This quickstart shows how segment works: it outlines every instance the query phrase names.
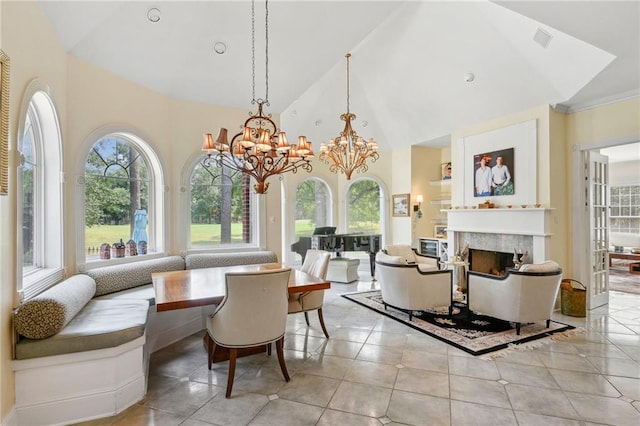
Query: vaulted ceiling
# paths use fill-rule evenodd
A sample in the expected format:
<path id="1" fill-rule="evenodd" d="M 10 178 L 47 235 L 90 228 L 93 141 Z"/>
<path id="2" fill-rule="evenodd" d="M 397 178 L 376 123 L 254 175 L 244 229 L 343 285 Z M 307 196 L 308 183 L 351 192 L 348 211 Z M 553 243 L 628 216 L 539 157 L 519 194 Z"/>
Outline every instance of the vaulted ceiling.
<path id="1" fill-rule="evenodd" d="M 356 130 L 361 136 L 377 138 L 382 150 L 416 144 L 439 146 L 452 131 L 517 111 L 547 104 L 576 108 L 640 95 L 640 1 L 542 1 L 495 2 L 481 1 L 273 1 L 269 2 L 269 53 L 268 86 L 269 112 L 280 113 L 282 127 L 289 135 L 306 134 L 317 145 L 342 131 L 341 113 L 346 112 L 346 75 L 344 54 L 351 51 L 350 110 L 357 114 Z M 171 97 L 252 110 L 251 1 L 39 1 L 68 53 Z M 265 2 L 255 2 L 256 49 L 255 62 L 256 98 L 265 98 Z M 149 8 L 157 8 L 160 20 L 154 23 L 148 20 Z M 223 54 L 216 53 L 213 46 L 219 41 L 227 47 Z M 230 129 L 240 123 L 229 123 Z"/>

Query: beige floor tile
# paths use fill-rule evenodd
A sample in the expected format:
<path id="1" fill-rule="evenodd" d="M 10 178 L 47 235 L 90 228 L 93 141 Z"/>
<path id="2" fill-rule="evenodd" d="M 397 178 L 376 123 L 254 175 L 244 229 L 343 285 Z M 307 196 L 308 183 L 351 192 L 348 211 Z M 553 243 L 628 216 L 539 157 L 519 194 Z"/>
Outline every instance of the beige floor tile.
<path id="1" fill-rule="evenodd" d="M 475 426 L 479 425 L 504 426 L 518 425 L 515 415 L 511 409 L 500 408 L 460 401 L 451 400 L 451 426 Z"/>
<path id="2" fill-rule="evenodd" d="M 296 426 L 315 425 L 322 414 L 323 408 L 281 399 L 277 399 L 269 402 L 255 418 L 249 424 L 253 426 Z"/>
<path id="3" fill-rule="evenodd" d="M 484 360 L 472 357 L 467 357 L 449 356 L 448 361 L 449 373 L 460 376 L 465 376 L 485 379 L 490 380 L 496 380 L 500 379 L 500 374 L 497 369 L 496 362 L 488 360 Z"/>
<path id="4" fill-rule="evenodd" d="M 392 333 L 388 332 L 384 332 L 372 331 L 368 337 L 366 343 L 371 344 L 383 346 L 400 347 L 404 347 L 407 339 L 407 334 Z"/>
<path id="5" fill-rule="evenodd" d="M 354 361 L 350 359 L 325 355 L 313 355 L 298 372 L 309 374 L 313 374 L 336 379 L 343 379 L 347 373 Z"/>
<path id="6" fill-rule="evenodd" d="M 510 363 L 503 363 L 498 361 L 496 362 L 501 378 L 509 382 L 548 388 L 559 389 L 559 387 L 555 379 L 549 372 L 547 368 L 534 366 L 521 365 Z"/>
<path id="7" fill-rule="evenodd" d="M 332 410 L 328 409 L 325 410 L 317 424 L 317 426 L 334 426 L 338 425 L 361 426 L 380 426 L 381 424 L 379 420 L 375 418 Z"/>
<path id="8" fill-rule="evenodd" d="M 640 378 L 640 362 L 633 360 L 590 357 L 589 360 L 594 365 L 600 373 L 607 375 L 635 378 Z"/>
<path id="9" fill-rule="evenodd" d="M 445 354 L 429 353 L 407 350 L 405 350 L 401 360 L 402 365 L 412 368 L 421 369 L 445 373 L 448 373 L 449 369 L 448 364 L 449 357 Z"/>
<path id="10" fill-rule="evenodd" d="M 359 328 L 341 327 L 334 331 L 331 335 L 331 340 L 346 340 L 344 341 L 363 343 L 366 341 L 370 334 L 370 330 L 364 330 Z"/>
<path id="11" fill-rule="evenodd" d="M 345 380 L 389 388 L 393 388 L 395 383 L 398 372 L 398 368 L 396 366 L 392 365 L 376 363 L 365 361 L 355 360 L 344 379 Z"/>
<path id="12" fill-rule="evenodd" d="M 392 364 L 394 365 L 400 363 L 402 359 L 402 348 L 397 348 L 368 344 L 364 344 L 356 358 L 356 359 L 364 361 L 378 362 L 388 364 Z"/>
<path id="13" fill-rule="evenodd" d="M 631 404 L 618 399 L 599 396 L 567 392 L 566 394 L 580 416 L 584 420 L 600 423 L 622 426 L 628 425 L 633 426 L 640 424 L 640 413 Z"/>
<path id="14" fill-rule="evenodd" d="M 192 415 L 190 419 L 211 423 L 217 425 L 246 425 L 258 414 L 269 401 L 268 396 L 251 393 L 234 393 L 231 398 L 227 399 L 222 391 Z"/>
<path id="15" fill-rule="evenodd" d="M 562 370 L 550 369 L 549 371 L 559 385 L 562 390 L 612 397 L 619 397 L 620 393 L 609 383 L 606 378 L 598 374 L 594 374 Z"/>
<path id="16" fill-rule="evenodd" d="M 449 374 L 435 372 L 424 370 L 408 368 L 400 368 L 398 372 L 396 383 L 394 389 L 410 392 L 424 394 L 446 398 L 449 397 Z"/>
<path id="17" fill-rule="evenodd" d="M 593 373 L 598 373 L 598 371 L 592 363 L 585 357 L 575 354 L 569 354 L 553 352 L 543 352 L 537 354 L 547 368 L 563 369 L 566 370 Z"/>
<path id="18" fill-rule="evenodd" d="M 629 398 L 633 400 L 640 401 L 640 379 L 635 378 L 631 378 L 612 376 L 606 376 L 606 379 L 625 397 Z"/>
<path id="19" fill-rule="evenodd" d="M 155 396 L 146 398 L 142 405 L 148 407 L 183 416 L 189 416 L 193 413 L 219 392 L 224 392 L 224 388 L 217 387 L 201 383 L 186 380 L 159 392 Z"/>
<path id="20" fill-rule="evenodd" d="M 555 417 L 537 414 L 530 413 L 519 411 L 515 411 L 515 413 L 519 426 L 542 426 L 540 425 L 549 426 L 584 426 L 584 424 L 578 420 Z"/>
<path id="21" fill-rule="evenodd" d="M 370 385 L 349 382 L 343 381 L 330 402 L 328 408 L 371 417 L 380 417 L 386 414 L 391 394 L 391 389 L 383 388 Z"/>
<path id="22" fill-rule="evenodd" d="M 286 383 L 278 393 L 278 396 L 282 399 L 304 403 L 317 406 L 326 407 L 340 384 L 339 380 L 314 375 L 298 373 L 292 377 L 290 382 Z"/>
<path id="23" fill-rule="evenodd" d="M 506 384 L 505 388 L 508 394 L 513 409 L 523 411 L 557 417 L 574 419 L 578 419 L 578 415 L 562 391 L 516 384 Z"/>
<path id="24" fill-rule="evenodd" d="M 512 408 L 504 386 L 496 381 L 451 375 L 450 378 L 450 394 L 452 399 L 470 402 L 504 408 Z"/>
<path id="25" fill-rule="evenodd" d="M 418 425 L 439 425 L 448 426 L 450 423 L 450 405 L 448 399 L 401 391 L 394 390 L 389 403 L 389 407 L 387 413 L 387 417 L 395 422 L 403 424 Z"/>
<path id="26" fill-rule="evenodd" d="M 363 343 L 353 342 L 348 341 L 344 340 L 336 340 L 332 338 L 327 343 L 316 350 L 316 353 L 326 355 L 336 356 L 346 358 L 355 359 L 359 353 L 363 346 Z"/>

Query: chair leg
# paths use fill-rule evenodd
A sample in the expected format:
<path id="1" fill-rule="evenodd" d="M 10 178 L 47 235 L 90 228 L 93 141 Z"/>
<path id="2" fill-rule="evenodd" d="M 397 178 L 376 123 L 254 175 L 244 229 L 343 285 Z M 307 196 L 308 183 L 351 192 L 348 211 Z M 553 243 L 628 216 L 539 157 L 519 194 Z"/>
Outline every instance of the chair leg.
<path id="1" fill-rule="evenodd" d="M 322 308 L 319 308 L 317 311 L 320 324 L 326 338 L 329 339 L 329 335 L 325 326 L 324 320 L 323 317 Z"/>
<path id="2" fill-rule="evenodd" d="M 236 363 L 237 353 L 237 348 L 229 348 L 229 366 L 228 379 L 226 391 L 226 398 L 229 399 L 231 395 L 234 379 Z"/>
<path id="3" fill-rule="evenodd" d="M 519 322 L 517 323 L 516 324 L 516 329 L 517 335 L 520 335 L 521 325 L 521 323 Z"/>
<path id="4" fill-rule="evenodd" d="M 548 319 L 546 321 L 546 328 L 549 328 L 550 326 L 550 321 L 552 320 Z"/>
<path id="5" fill-rule="evenodd" d="M 208 356 L 208 369 L 211 370 L 213 359 L 214 346 L 215 344 L 210 336 L 207 332 L 205 336 L 205 340 Z"/>
<path id="6" fill-rule="evenodd" d="M 272 345 L 273 344 L 270 343 L 266 344 L 267 354 L 267 356 L 271 356 L 272 352 Z"/>
<path id="7" fill-rule="evenodd" d="M 291 381 L 290 380 L 290 379 L 285 362 L 284 356 L 283 347 L 284 336 L 282 337 L 276 341 L 276 346 L 278 359 L 281 370 L 286 381 L 287 382 Z"/>
<path id="8" fill-rule="evenodd" d="M 409 315 L 408 313 L 409 317 L 409 321 L 412 321 L 412 311 L 409 311 Z"/>
<path id="9" fill-rule="evenodd" d="M 307 326 L 309 327 L 310 325 L 308 314 L 307 310 L 306 312 L 305 310 L 304 314 Z"/>

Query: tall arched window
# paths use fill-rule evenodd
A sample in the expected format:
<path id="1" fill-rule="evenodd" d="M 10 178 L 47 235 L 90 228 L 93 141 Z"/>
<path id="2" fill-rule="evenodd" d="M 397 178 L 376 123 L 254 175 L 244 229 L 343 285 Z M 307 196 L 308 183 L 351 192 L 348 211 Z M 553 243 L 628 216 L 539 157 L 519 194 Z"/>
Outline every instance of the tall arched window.
<path id="1" fill-rule="evenodd" d="M 213 161 L 204 160 L 195 164 L 190 175 L 190 206 L 189 247 L 198 249 L 211 248 L 228 248 L 246 245 L 256 246 L 257 242 L 257 233 L 255 197 L 251 188 L 250 176 L 224 167 L 220 167 Z"/>
<path id="2" fill-rule="evenodd" d="M 135 255 L 126 251 L 113 249 L 113 245 L 126 244 L 131 241 L 136 243 L 137 257 L 163 252 L 164 243 L 163 223 L 164 189 L 162 171 L 159 162 L 155 154 L 147 144 L 133 134 L 121 132 L 108 134 L 99 138 L 90 148 L 84 164 L 84 178 L 80 180 L 84 185 L 84 245 L 78 249 L 82 251 L 80 259 L 88 262 L 107 259 L 111 262 L 120 257 Z M 112 246 L 109 255 L 100 251 L 101 246 L 106 248 L 106 244 Z"/>
<path id="3" fill-rule="evenodd" d="M 62 206 L 62 184 L 61 179 L 62 163 L 60 130 L 56 112 L 47 89 L 39 81 L 34 81 L 28 86 L 19 125 L 17 146 L 20 158 L 17 173 L 17 209 L 19 229 L 17 240 L 18 252 L 18 270 L 23 271 L 19 276 L 17 287 L 23 298 L 30 298 L 63 278 L 63 246 L 64 240 Z"/>
<path id="4" fill-rule="evenodd" d="M 329 226 L 332 224 L 330 199 L 330 193 L 327 184 L 319 179 L 309 178 L 298 185 L 296 189 L 295 210 L 295 237 L 296 241 L 300 236 L 306 236 L 311 235 L 316 227 Z"/>
<path id="5" fill-rule="evenodd" d="M 379 185 L 376 181 L 365 178 L 361 178 L 349 186 L 347 196 L 347 233 L 383 234 L 381 223 L 381 189 Z"/>

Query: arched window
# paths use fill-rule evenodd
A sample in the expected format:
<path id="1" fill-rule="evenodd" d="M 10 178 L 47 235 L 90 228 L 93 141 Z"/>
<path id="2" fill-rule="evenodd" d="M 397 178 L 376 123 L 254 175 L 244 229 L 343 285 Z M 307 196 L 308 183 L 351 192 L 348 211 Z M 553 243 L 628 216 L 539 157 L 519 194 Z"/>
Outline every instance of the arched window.
<path id="1" fill-rule="evenodd" d="M 318 179 L 313 178 L 309 178 L 298 185 L 296 189 L 295 210 L 295 237 L 296 241 L 300 236 L 307 236 L 311 235 L 316 227 L 329 226 L 332 224 L 331 213 L 330 192 L 326 183 Z"/>
<path id="2" fill-rule="evenodd" d="M 62 163 L 60 130 L 56 112 L 47 89 L 41 83 L 34 81 L 28 86 L 19 125 L 17 146 L 20 158 L 17 173 L 17 209 L 19 230 L 17 239 L 18 251 L 18 270 L 23 271 L 19 276 L 17 288 L 23 298 L 31 298 L 63 278 L 63 245 L 62 186 L 61 179 Z"/>
<path id="3" fill-rule="evenodd" d="M 381 215 L 382 208 L 381 203 L 382 198 L 381 189 L 378 183 L 371 179 L 361 178 L 349 186 L 347 194 L 347 233 L 382 234 Z"/>
<path id="4" fill-rule="evenodd" d="M 112 262 L 118 258 L 149 255 L 156 253 L 161 254 L 164 248 L 164 227 L 163 223 L 164 189 L 162 171 L 156 155 L 146 143 L 131 133 L 119 132 L 107 134 L 99 138 L 90 148 L 84 164 L 84 178 L 79 181 L 84 187 L 83 225 L 84 243 L 78 250 L 82 253 L 79 257 L 79 263 L 106 260 Z M 131 242 L 135 244 L 135 254 L 132 249 L 133 244 L 126 250 L 121 249 L 120 245 L 126 245 Z M 86 265 L 78 265 L 81 270 Z"/>
<path id="5" fill-rule="evenodd" d="M 147 245 L 147 250 L 154 250 L 149 248 L 148 223 L 150 178 L 148 165 L 140 151 L 128 140 L 121 135 L 104 136 L 90 148 L 85 167 L 85 195 L 84 200 L 85 248 L 87 260 L 106 258 L 106 253 L 100 253 L 100 248 L 103 244 L 116 245 L 124 245 L 133 240 L 137 246 Z M 109 259 L 113 253 L 115 258 L 125 256 L 125 251 L 110 250 Z M 145 219 L 138 230 L 134 229 L 140 221 L 135 220 L 141 211 Z M 141 255 L 146 254 L 143 248 Z M 136 231 L 140 238 L 135 236 Z"/>
<path id="6" fill-rule="evenodd" d="M 195 164 L 192 169 L 189 180 L 190 184 L 190 204 L 189 247 L 197 249 L 209 249 L 213 248 L 222 249 L 247 245 L 254 246 L 258 244 L 256 216 L 256 197 L 251 188 L 250 177 L 243 173 L 219 166 L 213 161 L 209 161 L 205 158 Z"/>

